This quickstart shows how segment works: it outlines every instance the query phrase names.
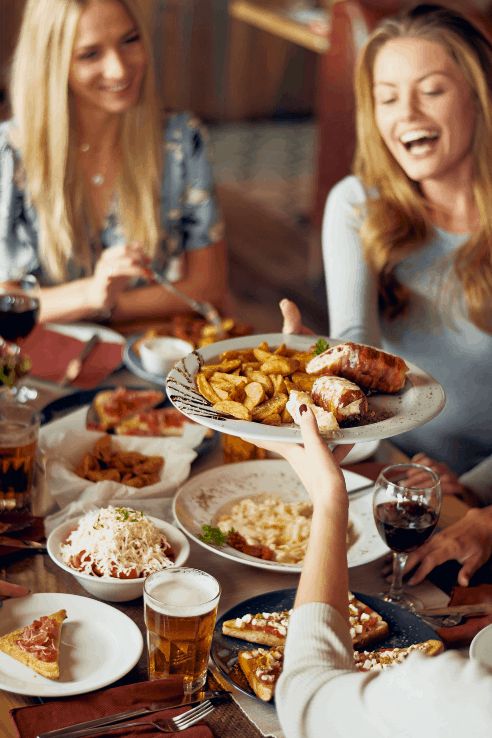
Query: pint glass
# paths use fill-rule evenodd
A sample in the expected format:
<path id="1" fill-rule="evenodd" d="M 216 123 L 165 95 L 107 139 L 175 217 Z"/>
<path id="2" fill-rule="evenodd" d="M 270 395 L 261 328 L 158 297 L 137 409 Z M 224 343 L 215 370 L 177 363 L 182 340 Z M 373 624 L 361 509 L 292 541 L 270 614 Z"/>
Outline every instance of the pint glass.
<path id="1" fill-rule="evenodd" d="M 29 514 L 31 509 L 31 498 L 39 424 L 39 414 L 30 405 L 17 402 L 13 399 L 0 398 L 0 517 L 9 517 L 17 515 Z"/>
<path id="2" fill-rule="evenodd" d="M 220 593 L 220 586 L 216 579 L 205 572 L 196 569 L 183 567 L 166 569 L 152 574 L 145 580 L 144 594 L 145 621 L 147 632 L 149 679 L 158 679 L 176 675 L 182 675 L 184 692 L 190 694 L 204 685 Z"/>

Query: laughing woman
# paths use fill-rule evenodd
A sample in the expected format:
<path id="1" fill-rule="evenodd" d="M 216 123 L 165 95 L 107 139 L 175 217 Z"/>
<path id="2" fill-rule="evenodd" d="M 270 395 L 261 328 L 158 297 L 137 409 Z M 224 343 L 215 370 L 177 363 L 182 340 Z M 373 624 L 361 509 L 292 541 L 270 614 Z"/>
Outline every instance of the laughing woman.
<path id="1" fill-rule="evenodd" d="M 11 99 L 14 119 L 0 125 L 0 280 L 14 279 L 25 271 L 35 273 L 41 283 L 41 320 L 99 319 L 111 315 L 117 320 L 160 316 L 185 309 L 182 303 L 159 286 L 146 281 L 151 265 L 195 298 L 208 300 L 220 307 L 226 295 L 226 258 L 221 226 L 203 134 L 196 120 L 186 114 L 169 115 L 162 126 L 159 118 L 150 48 L 138 0 L 28 0 L 12 68 Z"/>
<path id="2" fill-rule="evenodd" d="M 460 14 L 434 5 L 420 5 L 395 19 L 385 20 L 372 34 L 361 53 L 356 74 L 357 122 L 357 150 L 353 177 L 347 177 L 334 188 L 328 199 L 323 230 L 323 244 L 332 336 L 380 346 L 411 361 L 435 376 L 444 385 L 448 403 L 440 416 L 423 427 L 393 439 L 414 460 L 434 467 L 441 475 L 444 493 L 467 495 L 470 491 L 484 503 L 492 502 L 492 441 L 490 421 L 492 410 L 492 195 L 492 46 L 482 33 Z"/>

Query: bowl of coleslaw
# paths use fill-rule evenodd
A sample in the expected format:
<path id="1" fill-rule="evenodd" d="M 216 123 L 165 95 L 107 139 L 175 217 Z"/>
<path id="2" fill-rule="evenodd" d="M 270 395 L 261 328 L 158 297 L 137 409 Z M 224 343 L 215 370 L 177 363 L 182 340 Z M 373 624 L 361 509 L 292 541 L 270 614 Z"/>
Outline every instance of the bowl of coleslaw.
<path id="1" fill-rule="evenodd" d="M 91 510 L 78 519 L 66 521 L 52 531 L 47 540 L 47 551 L 54 563 L 74 577 L 83 589 L 101 600 L 116 602 L 128 601 L 142 596 L 145 578 L 154 572 L 165 568 L 183 566 L 188 558 L 190 549 L 188 540 L 181 531 L 171 524 L 132 508 L 108 506 Z"/>

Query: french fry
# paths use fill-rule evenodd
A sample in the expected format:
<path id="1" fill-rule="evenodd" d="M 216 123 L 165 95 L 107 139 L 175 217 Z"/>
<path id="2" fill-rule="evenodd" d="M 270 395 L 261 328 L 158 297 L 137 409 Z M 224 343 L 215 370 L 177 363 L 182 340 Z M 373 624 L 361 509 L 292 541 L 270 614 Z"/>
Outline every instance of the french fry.
<path id="1" fill-rule="evenodd" d="M 239 349 L 235 350 L 231 350 L 220 353 L 220 361 L 225 362 L 231 360 L 239 360 L 241 364 L 244 364 L 245 362 L 254 361 L 255 359 L 252 349 Z"/>
<path id="2" fill-rule="evenodd" d="M 222 414 L 230 415 L 237 419 L 248 421 L 252 419 L 251 412 L 242 404 L 238 402 L 228 400 L 226 401 L 219 401 L 212 406 L 215 411 Z"/>
<path id="3" fill-rule="evenodd" d="M 258 347 L 253 349 L 253 353 L 256 359 L 261 362 L 264 362 L 273 355 L 267 348 L 267 350 Z"/>
<path id="4" fill-rule="evenodd" d="M 261 420 L 262 424 L 265 424 L 275 426 L 279 426 L 282 424 L 281 415 L 277 413 L 271 413 L 273 414 L 269 415 Z"/>
<path id="5" fill-rule="evenodd" d="M 278 355 L 284 356 L 288 356 L 288 350 L 285 343 L 281 343 L 273 352 L 273 354 Z"/>
<path id="6" fill-rule="evenodd" d="M 220 399 L 213 389 L 205 375 L 201 372 L 199 372 L 196 377 L 196 382 L 197 388 L 200 394 L 209 402 L 213 404 L 220 402 Z"/>
<path id="7" fill-rule="evenodd" d="M 273 414 L 282 412 L 285 407 L 289 397 L 285 394 L 278 394 L 264 402 L 252 410 L 252 414 L 253 420 L 263 421 L 263 419 Z"/>
<path id="8" fill-rule="evenodd" d="M 272 355 L 261 365 L 261 371 L 268 375 L 274 374 L 289 375 L 296 371 L 299 367 L 299 361 L 287 357 Z"/>
<path id="9" fill-rule="evenodd" d="M 251 411 L 258 405 L 262 403 L 265 398 L 265 391 L 262 385 L 258 382 L 250 382 L 244 389 L 246 397 L 245 396 L 244 405 Z"/>
<path id="10" fill-rule="evenodd" d="M 274 391 L 273 384 L 269 376 L 264 374 L 260 371 L 252 370 L 248 370 L 246 376 L 252 381 L 259 382 L 264 388 L 265 392 L 268 396 L 272 396 Z"/>
<path id="11" fill-rule="evenodd" d="M 274 388 L 274 394 L 283 393 L 288 394 L 285 383 L 284 378 L 282 374 L 271 374 L 270 377 L 272 381 Z"/>
<path id="12" fill-rule="evenodd" d="M 317 379 L 316 375 L 310 375 L 304 372 L 299 371 L 292 374 L 292 381 L 297 389 L 310 393 L 315 380 Z"/>
<path id="13" fill-rule="evenodd" d="M 281 414 L 281 420 L 283 424 L 292 423 L 293 419 L 288 410 L 286 406 Z"/>
<path id="14" fill-rule="evenodd" d="M 234 359 L 232 360 L 222 361 L 221 363 L 212 365 L 204 365 L 201 369 L 201 373 L 203 373 L 208 380 L 215 372 L 222 372 L 224 373 L 231 372 L 241 367 L 241 361 L 238 359 Z"/>
<path id="15" fill-rule="evenodd" d="M 239 385 L 247 383 L 247 378 L 243 376 L 239 376 L 235 374 L 229 374 L 218 371 L 215 371 L 211 378 L 211 381 L 224 381 L 234 385 Z"/>
<path id="16" fill-rule="evenodd" d="M 230 392 L 218 383 L 213 381 L 210 383 L 213 390 L 221 400 L 226 400 L 230 399 Z"/>

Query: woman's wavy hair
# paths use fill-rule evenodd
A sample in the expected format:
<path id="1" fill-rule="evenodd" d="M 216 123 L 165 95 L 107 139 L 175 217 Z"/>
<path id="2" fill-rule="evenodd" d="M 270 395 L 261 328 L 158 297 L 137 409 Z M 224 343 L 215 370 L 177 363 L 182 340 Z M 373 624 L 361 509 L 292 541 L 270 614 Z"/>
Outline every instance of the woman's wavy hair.
<path id="1" fill-rule="evenodd" d="M 53 282 L 65 281 L 72 263 L 85 274 L 91 274 L 94 267 L 92 214 L 82 181 L 76 170 L 76 141 L 68 82 L 70 65 L 79 19 L 83 11 L 94 0 L 28 0 L 13 61 L 10 92 L 15 125 L 13 133 L 15 144 L 20 150 L 28 196 L 37 213 L 39 225 L 39 253 L 41 262 Z M 116 188 L 120 222 L 127 242 L 140 240 L 150 257 L 154 255 L 160 236 L 158 204 L 162 161 L 160 129 L 150 42 L 146 27 L 144 9 L 140 7 L 140 0 L 119 0 L 136 23 L 147 53 L 147 67 L 138 104 L 123 114 L 120 138 L 121 161 Z"/>
<path id="2" fill-rule="evenodd" d="M 376 125 L 373 91 L 373 72 L 376 55 L 387 41 L 403 37 L 417 37 L 440 43 L 459 67 L 470 86 L 476 111 L 476 123 L 472 145 L 473 171 L 472 193 L 479 213 L 480 226 L 455 253 L 453 265 L 457 284 L 461 286 L 469 319 L 482 330 L 492 333 L 492 150 L 492 45 L 479 29 L 458 12 L 433 4 L 421 4 L 397 17 L 384 20 L 370 36 L 362 51 L 357 64 L 355 83 L 357 110 L 357 142 L 354 170 L 369 191 L 377 192 L 377 197 L 369 197 L 366 215 L 361 227 L 361 237 L 366 259 L 378 277 L 380 300 L 385 316 L 392 318 L 403 312 L 410 298 L 409 292 L 395 278 L 395 268 L 398 263 L 426 243 L 432 231 L 426 202 L 417 183 L 410 180 L 385 145 Z"/>

